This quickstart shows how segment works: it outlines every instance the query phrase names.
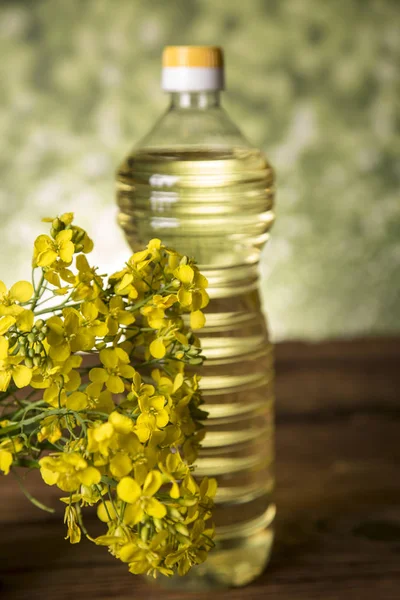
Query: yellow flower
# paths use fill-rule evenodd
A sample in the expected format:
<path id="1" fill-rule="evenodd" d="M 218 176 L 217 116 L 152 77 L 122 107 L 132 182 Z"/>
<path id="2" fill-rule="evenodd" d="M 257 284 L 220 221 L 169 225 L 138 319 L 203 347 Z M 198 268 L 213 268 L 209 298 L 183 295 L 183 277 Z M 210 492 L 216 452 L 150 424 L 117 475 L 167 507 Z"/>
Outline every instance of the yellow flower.
<path id="1" fill-rule="evenodd" d="M 19 364 L 23 359 L 23 356 L 14 355 L 16 356 L 9 355 L 9 340 L 2 336 L 0 338 L 0 391 L 7 391 L 7 390 L 12 379 L 18 388 L 22 388 L 28 386 L 32 377 L 32 371 L 26 366 Z"/>
<path id="2" fill-rule="evenodd" d="M 89 466 L 86 460 L 79 453 L 58 453 L 51 456 L 47 456 L 39 460 L 41 476 L 47 485 L 52 485 L 56 484 L 61 490 L 68 492 L 72 492 L 77 490 L 81 484 L 91 486 L 99 483 L 101 478 L 101 472 L 93 466 Z"/>
<path id="3" fill-rule="evenodd" d="M 178 280 L 187 285 L 189 285 L 193 282 L 195 274 L 193 268 L 186 264 L 183 264 L 176 268 L 174 272 L 174 275 Z"/>
<path id="4" fill-rule="evenodd" d="M 143 520 L 145 514 L 155 518 L 162 519 L 166 514 L 166 507 L 158 500 L 154 496 L 162 485 L 162 476 L 160 471 L 149 471 L 142 488 L 133 477 L 123 477 L 117 485 L 117 493 L 119 498 L 128 504 L 125 510 L 124 517 L 124 521 L 133 526 Z"/>
<path id="5" fill-rule="evenodd" d="M 189 467 L 182 459 L 179 453 L 170 453 L 167 457 L 165 464 L 161 463 L 158 465 L 161 471 L 164 475 L 172 484 L 170 492 L 170 497 L 176 499 L 180 497 L 180 491 L 178 483 L 179 480 L 183 480 L 189 472 Z"/>
<path id="6" fill-rule="evenodd" d="M 81 254 L 76 257 L 76 265 L 78 272 L 73 281 L 74 287 L 75 289 L 73 295 L 73 299 L 79 299 L 94 300 L 99 296 L 103 288 L 103 278 L 96 273 L 96 268 L 92 268 L 84 255 Z"/>
<path id="7" fill-rule="evenodd" d="M 122 297 L 113 295 L 107 307 L 103 302 L 98 300 L 97 303 L 99 310 L 102 314 L 106 315 L 106 323 L 109 335 L 115 336 L 119 329 L 120 325 L 128 326 L 134 322 L 135 318 L 132 312 L 127 311 Z"/>
<path id="8" fill-rule="evenodd" d="M 111 452 L 117 450 L 118 446 L 118 438 L 115 430 L 111 423 L 108 422 L 100 424 L 96 424 L 93 428 L 88 429 L 87 434 L 88 442 L 87 447 L 87 451 L 95 455 L 99 454 L 103 457 L 108 457 Z M 95 458 L 95 464 L 99 464 L 98 463 Z M 104 460 L 100 462 L 104 464 Z"/>
<path id="9" fill-rule="evenodd" d="M 207 281 L 199 272 L 193 260 L 163 246 L 159 239 L 152 239 L 145 249 L 132 255 L 122 270 L 107 279 L 83 256 L 92 249 L 93 243 L 85 231 L 73 224 L 73 213 L 65 213 L 50 221 L 50 234 L 37 237 L 34 247 L 33 266 L 39 268 L 43 276 L 38 289 L 27 282 L 17 282 L 10 290 L 0 281 L 0 391 L 6 391 L 10 407 L 0 424 L 0 470 L 7 474 L 14 465 L 38 461 L 43 481 L 64 490 L 66 537 L 77 544 L 85 531 L 80 508 L 96 505 L 98 517 L 107 530 L 93 541 L 108 548 L 113 555 L 129 565 L 130 572 L 169 576 L 178 570 L 182 575 L 193 565 L 203 561 L 212 545 L 213 527 L 205 528 L 204 522 L 210 519 L 216 485 L 213 480 L 197 484 L 191 474 L 190 462 L 194 461 L 204 430 L 201 422 L 205 415 L 200 408 L 201 400 L 197 375 L 185 375 L 185 364 L 196 365 L 202 361 L 200 343 L 191 330 L 204 326 L 203 309 L 208 302 Z M 16 387 L 39 388 L 33 395 L 12 397 Z M 83 353 L 96 349 L 97 361 L 86 357 L 80 374 Z M 57 302 L 46 304 L 48 291 Z M 36 312 L 47 315 L 33 323 Z M 150 364 L 158 364 L 159 368 L 150 373 Z M 14 437 L 13 430 L 26 432 Z"/>
<path id="10" fill-rule="evenodd" d="M 188 464 L 192 464 L 196 460 L 201 443 L 204 438 L 205 434 L 205 430 L 203 429 L 188 436 L 183 445 L 183 453 Z"/>
<path id="11" fill-rule="evenodd" d="M 89 410 L 92 410 L 105 413 L 111 413 L 115 409 L 115 405 L 112 399 L 111 393 L 107 390 L 102 391 L 103 384 L 99 383 L 91 383 L 87 386 L 85 391 L 88 399 L 88 406 Z"/>
<path id="12" fill-rule="evenodd" d="M 183 577 L 193 565 L 200 564 L 206 560 L 208 552 L 214 545 L 212 538 L 214 534 L 213 528 L 205 529 L 204 519 L 197 519 L 193 526 L 192 530 L 189 534 L 186 543 L 181 544 L 180 548 L 175 552 L 171 553 L 166 557 L 165 562 L 166 566 L 170 568 L 178 564 L 178 574 Z"/>
<path id="13" fill-rule="evenodd" d="M 161 374 L 160 369 L 154 369 L 151 374 L 152 378 L 156 384 L 158 392 L 164 395 L 171 395 L 178 391 L 182 387 L 184 380 L 183 373 L 178 373 L 173 380 L 165 374 Z"/>
<path id="14" fill-rule="evenodd" d="M 34 266 L 47 267 L 51 266 L 59 257 L 63 263 L 70 264 L 75 250 L 74 243 L 71 241 L 73 233 L 71 229 L 63 230 L 56 235 L 55 240 L 46 235 L 41 235 L 35 240 L 34 249 L 34 255 L 33 262 Z"/>
<path id="15" fill-rule="evenodd" d="M 70 505 L 66 507 L 65 512 L 64 519 L 64 523 L 67 523 L 68 530 L 67 535 L 65 539 L 69 539 L 71 544 L 75 544 L 80 542 L 81 538 L 81 532 L 80 528 L 78 524 L 78 518 L 77 511 L 76 507 Z"/>
<path id="16" fill-rule="evenodd" d="M 16 438 L 9 438 L 0 443 L 0 471 L 3 471 L 6 476 L 9 472 L 13 461 L 13 456 L 23 449 L 23 444 L 20 439 Z"/>
<path id="17" fill-rule="evenodd" d="M 181 283 L 177 295 L 179 301 L 182 307 L 195 311 L 200 309 L 206 307 L 209 301 L 209 297 L 205 289 L 208 285 L 208 281 L 198 270 L 195 266 L 191 266 L 187 264 L 182 264 L 173 270 L 173 274 L 177 280 Z"/>
<path id="18" fill-rule="evenodd" d="M 13 457 L 12 453 L 7 450 L 0 448 L 0 470 L 4 472 L 6 476 L 9 472 L 13 461 Z"/>
<path id="19" fill-rule="evenodd" d="M 109 279 L 112 281 L 115 279 L 119 280 L 115 283 L 114 288 L 115 294 L 123 296 L 127 296 L 131 300 L 137 299 L 139 295 L 137 287 L 135 285 L 135 278 L 133 273 L 128 271 L 128 268 L 118 273 L 116 273 Z"/>
<path id="20" fill-rule="evenodd" d="M 136 424 L 135 431 L 141 442 L 147 441 L 151 435 L 153 431 L 164 428 L 169 423 L 169 413 L 166 409 L 165 404 L 165 397 L 160 395 L 151 397 L 144 395 L 139 397 L 138 402 L 141 413 L 138 418 Z"/>
<path id="21" fill-rule="evenodd" d="M 130 396 L 137 398 L 141 395 L 145 394 L 151 396 L 155 394 L 155 389 L 153 385 L 142 382 L 142 378 L 137 371 L 134 376 L 131 388 L 131 392 Z"/>
<path id="22" fill-rule="evenodd" d="M 130 572 L 134 574 L 140 574 L 155 575 L 158 571 L 164 575 L 169 576 L 173 574 L 173 570 L 162 565 L 167 547 L 168 531 L 164 530 L 156 534 L 151 541 L 147 541 L 143 540 L 139 537 L 123 545 L 118 549 L 116 554 L 121 561 L 128 563 Z"/>
<path id="23" fill-rule="evenodd" d="M 20 281 L 14 284 L 8 291 L 4 283 L 0 280 L 0 335 L 6 333 L 10 327 L 16 323 L 20 331 L 28 332 L 32 328 L 33 320 L 33 312 L 26 310 L 18 303 L 25 303 L 29 301 L 33 294 L 33 288 L 30 282 L 24 281 Z"/>
<path id="24" fill-rule="evenodd" d="M 83 324 L 83 318 L 74 308 L 64 308 L 63 313 L 64 319 L 57 316 L 50 317 L 47 321 L 47 325 L 49 332 L 47 336 L 47 340 L 50 345 L 50 349 L 49 353 L 51 358 L 58 361 L 66 361 L 72 352 L 84 351 L 88 351 L 92 349 L 95 343 L 95 334 L 91 331 L 91 327 L 85 327 Z"/>
<path id="25" fill-rule="evenodd" d="M 122 451 L 131 456 L 136 458 L 143 455 L 143 447 L 140 443 L 135 433 L 133 433 L 134 423 L 128 416 L 115 411 L 109 415 L 107 423 L 96 423 L 92 428 L 88 429 L 88 443 L 87 448 L 88 452 L 101 455 L 102 457 L 106 457 Z"/>
<path id="26" fill-rule="evenodd" d="M 169 308 L 175 304 L 179 298 L 174 294 L 169 294 L 166 296 L 154 295 L 148 305 L 141 308 L 141 313 L 147 317 L 148 323 L 151 328 L 155 329 L 159 329 L 164 325 L 165 310 Z"/>
<path id="27" fill-rule="evenodd" d="M 34 290 L 32 284 L 26 281 L 20 281 L 14 284 L 8 292 L 4 283 L 0 280 L 0 316 L 7 315 L 17 316 L 23 309 L 16 303 L 26 303 L 31 299 Z"/>
<path id="28" fill-rule="evenodd" d="M 65 419 L 60 419 L 56 416 L 50 416 L 43 419 L 40 424 L 41 428 L 37 436 L 40 443 L 47 439 L 50 443 L 54 443 L 58 441 L 62 436 L 62 428 L 65 424 Z"/>
<path id="29" fill-rule="evenodd" d="M 125 385 L 123 379 L 131 379 L 135 374 L 135 369 L 128 364 L 130 359 L 127 353 L 121 348 L 106 348 L 100 351 L 99 355 L 103 368 L 92 368 L 89 374 L 90 380 L 95 383 L 101 383 L 105 384 L 108 390 L 113 393 L 123 393 L 125 389 Z"/>
<path id="30" fill-rule="evenodd" d="M 106 336 L 109 332 L 108 327 L 106 323 L 98 319 L 99 311 L 93 302 L 84 302 L 81 306 L 81 312 L 84 317 L 82 325 L 86 330 L 92 334 L 97 337 L 102 337 Z"/>
<path id="31" fill-rule="evenodd" d="M 76 355 L 71 355 L 67 360 L 59 362 L 54 362 L 50 367 L 45 364 L 34 372 L 30 385 L 37 389 L 45 389 L 54 385 L 59 386 L 61 382 L 66 391 L 75 391 L 81 385 L 81 377 L 77 369 L 80 367 L 83 359 L 82 356 Z"/>
<path id="32" fill-rule="evenodd" d="M 74 217 L 74 213 L 70 212 L 66 213 L 63 213 L 61 216 L 57 217 L 46 217 L 42 218 L 42 222 L 47 223 L 52 223 L 52 225 L 53 229 L 58 230 L 62 223 L 66 226 L 70 225 L 73 221 Z"/>

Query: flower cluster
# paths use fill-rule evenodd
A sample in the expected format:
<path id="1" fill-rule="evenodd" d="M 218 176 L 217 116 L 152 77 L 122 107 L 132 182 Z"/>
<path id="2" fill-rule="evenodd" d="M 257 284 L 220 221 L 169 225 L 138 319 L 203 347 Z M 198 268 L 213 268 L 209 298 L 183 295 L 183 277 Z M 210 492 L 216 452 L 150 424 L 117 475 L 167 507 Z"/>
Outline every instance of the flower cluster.
<path id="1" fill-rule="evenodd" d="M 83 533 L 96 544 L 105 546 L 134 573 L 183 575 L 194 565 L 203 562 L 213 545 L 214 528 L 210 522 L 216 486 L 215 480 L 193 478 L 193 466 L 204 432 L 198 375 L 185 370 L 186 365 L 199 365 L 203 360 L 199 341 L 193 331 L 204 325 L 203 309 L 208 303 L 207 282 L 191 259 L 165 247 L 158 238 L 151 240 L 145 249 L 132 255 L 122 270 L 106 278 L 90 265 L 85 255 L 93 249 L 93 243 L 85 231 L 73 224 L 73 214 L 68 213 L 50 220 L 50 235 L 39 235 L 34 244 L 32 284 L 21 280 L 9 289 L 0 281 L 0 406 L 2 410 L 0 425 L 0 470 L 6 475 L 17 467 L 38 468 L 45 483 L 57 487 L 63 492 L 61 500 L 66 504 L 65 519 L 71 544 L 79 542 Z M 103 535 L 93 538 L 84 526 L 84 509 L 92 505 L 106 528 Z"/>

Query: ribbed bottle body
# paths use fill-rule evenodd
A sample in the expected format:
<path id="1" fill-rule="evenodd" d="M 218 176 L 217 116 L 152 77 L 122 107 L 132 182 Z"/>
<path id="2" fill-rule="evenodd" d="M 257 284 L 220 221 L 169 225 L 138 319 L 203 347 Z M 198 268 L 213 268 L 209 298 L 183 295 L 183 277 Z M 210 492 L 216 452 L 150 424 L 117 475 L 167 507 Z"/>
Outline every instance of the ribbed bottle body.
<path id="1" fill-rule="evenodd" d="M 196 475 L 215 477 L 219 483 L 214 514 L 217 527 L 217 546 L 204 564 L 197 567 L 185 579 L 189 586 L 196 577 L 204 586 L 223 585 L 244 585 L 261 573 L 269 557 L 273 535 L 272 524 L 276 508 L 272 502 L 274 447 L 273 354 L 258 292 L 258 265 L 261 248 L 267 240 L 273 219 L 273 172 L 263 155 L 256 150 L 245 148 L 211 150 L 165 148 L 141 150 L 133 153 L 125 160 L 118 173 L 118 187 L 119 221 L 133 250 L 140 248 L 153 237 L 187 255 L 195 257 L 201 270 L 209 282 L 210 303 L 206 310 L 207 323 L 199 336 L 207 359 L 201 370 L 201 387 L 209 416 L 206 423 L 206 436 L 197 462 Z"/>

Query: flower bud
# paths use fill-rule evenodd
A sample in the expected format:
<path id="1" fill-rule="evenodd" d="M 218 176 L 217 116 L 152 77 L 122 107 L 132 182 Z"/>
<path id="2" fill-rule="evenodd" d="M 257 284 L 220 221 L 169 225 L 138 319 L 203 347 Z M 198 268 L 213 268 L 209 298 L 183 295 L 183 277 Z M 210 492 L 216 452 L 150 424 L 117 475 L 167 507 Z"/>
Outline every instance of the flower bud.
<path id="1" fill-rule="evenodd" d="M 155 518 L 153 520 L 155 527 L 157 531 L 161 531 L 163 528 L 163 523 L 161 519 Z"/>
<path id="2" fill-rule="evenodd" d="M 85 236 L 85 231 L 81 230 L 77 230 L 74 235 L 74 239 L 73 237 L 75 244 L 76 244 L 82 241 Z"/>
<path id="3" fill-rule="evenodd" d="M 36 354 L 33 358 L 33 365 L 37 367 L 41 365 L 42 359 L 42 357 L 40 355 Z"/>
<path id="4" fill-rule="evenodd" d="M 52 223 L 52 227 L 58 232 L 62 229 L 64 224 L 63 224 L 61 220 L 58 217 L 54 219 Z"/>
<path id="5" fill-rule="evenodd" d="M 189 537 L 189 532 L 186 526 L 182 523 L 177 523 L 175 526 L 176 531 L 186 537 Z"/>
<path id="6" fill-rule="evenodd" d="M 140 536 L 143 542 L 146 542 L 149 536 L 149 528 L 145 526 L 141 529 Z"/>

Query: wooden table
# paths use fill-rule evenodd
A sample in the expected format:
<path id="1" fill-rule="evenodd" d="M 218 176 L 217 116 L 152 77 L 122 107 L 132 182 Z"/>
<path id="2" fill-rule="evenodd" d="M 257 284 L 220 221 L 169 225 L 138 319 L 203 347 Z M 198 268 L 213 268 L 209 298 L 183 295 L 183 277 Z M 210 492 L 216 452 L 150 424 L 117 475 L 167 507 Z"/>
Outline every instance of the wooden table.
<path id="1" fill-rule="evenodd" d="M 400 415 L 399 402 L 400 380 L 400 338 L 315 344 L 289 343 L 277 346 L 277 396 L 278 400 L 277 455 L 277 539 L 272 563 L 262 577 L 248 587 L 218 593 L 218 600 L 258 599 L 301 600 L 387 600 L 400 598 Z M 69 600 L 73 598 L 80 600 L 159 600 L 207 599 L 215 596 L 205 593 L 183 594 L 162 592 L 131 575 L 103 549 L 84 541 L 76 547 L 63 540 L 64 528 L 60 518 L 43 513 L 28 503 L 11 478 L 1 478 L 0 483 L 0 598 L 7 600 Z M 56 489 L 39 487 L 41 498 L 56 507 Z M 37 482 L 32 481 L 31 489 L 37 493 Z"/>

